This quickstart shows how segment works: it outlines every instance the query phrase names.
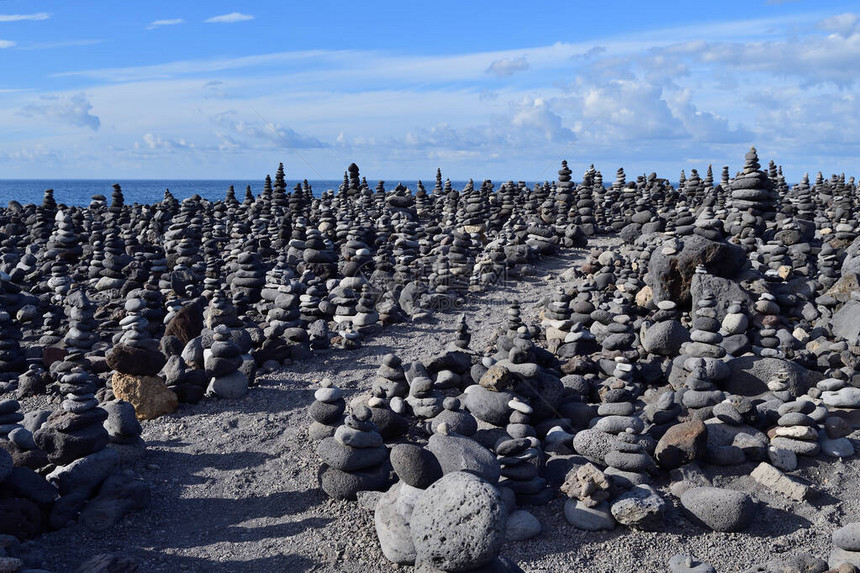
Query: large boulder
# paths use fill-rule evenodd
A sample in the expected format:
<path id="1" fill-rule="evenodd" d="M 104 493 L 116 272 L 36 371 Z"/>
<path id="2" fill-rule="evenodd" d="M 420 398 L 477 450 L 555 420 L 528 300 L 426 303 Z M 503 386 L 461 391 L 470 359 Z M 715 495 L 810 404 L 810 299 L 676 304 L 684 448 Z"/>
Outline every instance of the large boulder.
<path id="1" fill-rule="evenodd" d="M 658 247 L 651 256 L 645 281 L 652 289 L 654 301 L 671 300 L 688 306 L 691 300 L 690 291 L 696 267 L 701 264 L 713 275 L 728 278 L 734 278 L 748 261 L 745 251 L 738 246 L 723 242 L 712 241 L 699 235 L 691 235 L 683 238 L 682 246 L 673 253 L 664 254 L 664 250 Z"/>
<path id="2" fill-rule="evenodd" d="M 823 375 L 817 372 L 809 370 L 794 362 L 777 358 L 750 356 L 742 356 L 728 361 L 731 374 L 722 385 L 722 389 L 729 393 L 743 396 L 754 397 L 768 392 L 767 382 L 780 374 L 785 374 L 789 392 L 795 397 L 805 394 L 808 389 L 822 379 Z"/>
<path id="3" fill-rule="evenodd" d="M 474 474 L 463 472 L 454 472 L 444 476 L 428 488 L 416 502 L 411 517 L 411 529 L 416 555 L 416 566 L 426 565 L 444 571 L 462 571 L 475 569 L 490 563 L 498 556 L 505 539 L 506 513 L 500 492 L 497 488 Z"/>
<path id="4" fill-rule="evenodd" d="M 748 309 L 752 309 L 756 299 L 740 285 L 739 281 L 710 274 L 694 274 L 690 286 L 691 303 L 693 307 L 703 296 L 707 292 L 712 294 L 716 302 L 715 309 L 717 313 L 717 319 L 722 322 L 728 307 L 735 301 L 741 301 Z"/>

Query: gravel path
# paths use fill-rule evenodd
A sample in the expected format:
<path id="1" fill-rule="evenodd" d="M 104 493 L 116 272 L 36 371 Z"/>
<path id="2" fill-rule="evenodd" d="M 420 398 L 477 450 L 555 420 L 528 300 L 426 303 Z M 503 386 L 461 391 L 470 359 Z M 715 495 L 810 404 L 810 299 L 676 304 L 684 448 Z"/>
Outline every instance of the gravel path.
<path id="1" fill-rule="evenodd" d="M 285 571 L 356 572 L 411 571 L 386 562 L 375 538 L 372 512 L 357 503 L 332 501 L 317 486 L 318 457 L 307 437 L 307 408 L 312 401 L 314 385 L 327 375 L 350 396 L 368 390 L 382 354 L 393 351 L 406 361 L 423 358 L 442 349 L 453 333 L 457 314 L 441 315 L 435 323 L 391 326 L 356 352 L 325 351 L 316 358 L 259 378 L 259 386 L 237 401 L 206 400 L 198 405 L 183 405 L 176 414 L 143 423 L 147 454 L 134 468 L 152 485 L 153 499 L 148 509 L 132 513 L 106 534 L 93 534 L 78 525 L 43 536 L 39 542 L 49 570 L 70 571 L 95 553 L 110 552 L 133 557 L 147 573 L 185 571 Z M 791 502 L 761 489 L 747 477 L 753 466 L 705 469 L 716 485 L 750 491 L 764 503 L 757 519 L 744 534 L 707 533 L 687 521 L 676 507 L 670 509 L 665 532 L 635 532 L 621 526 L 612 532 L 590 533 L 576 530 L 563 519 L 561 498 L 534 510 L 545 531 L 534 540 L 506 545 L 504 553 L 527 571 L 665 571 L 669 556 L 686 551 L 724 571 L 742 571 L 757 563 L 805 550 L 826 559 L 831 532 L 839 524 L 860 519 L 860 466 L 854 458 L 848 462 L 818 460 L 804 463 L 798 474 L 822 492 L 812 503 Z M 572 251 L 541 263 L 535 277 L 499 288 L 464 307 L 473 336 L 471 348 L 483 350 L 511 300 L 520 301 L 525 321 L 533 319 L 536 303 L 553 291 L 558 273 L 582 261 L 587 251 Z M 667 500 L 673 499 L 663 483 L 659 483 Z M 592 244 L 619 244 L 604 238 Z"/>

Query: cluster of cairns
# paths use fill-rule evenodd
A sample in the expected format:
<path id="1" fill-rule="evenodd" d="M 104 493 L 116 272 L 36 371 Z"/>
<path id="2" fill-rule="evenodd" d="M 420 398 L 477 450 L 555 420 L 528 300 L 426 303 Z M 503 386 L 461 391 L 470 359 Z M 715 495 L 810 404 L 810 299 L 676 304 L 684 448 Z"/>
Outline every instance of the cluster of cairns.
<path id="1" fill-rule="evenodd" d="M 130 471 L 145 452 L 139 421 L 171 413 L 182 403 L 241 397 L 256 384 L 257 373 L 275 370 L 329 348 L 356 349 L 389 323 L 426 320 L 474 294 L 532 272 L 539 257 L 587 245 L 589 237 L 607 234 L 625 241 L 620 250 L 594 254 L 582 268 L 570 269 L 540 323 L 526 324 L 520 308 L 511 308 L 492 348 L 472 350 L 465 319 L 444 354 L 404 365 L 395 355 L 384 358 L 369 397 L 349 404 L 330 386 L 318 396 L 311 412 L 324 468 L 323 488 L 335 497 L 351 498 L 362 491 L 386 489 L 397 476 L 397 515 L 376 522 L 384 550 L 437 570 L 469 570 L 493 564 L 517 570 L 497 554 L 506 535 L 523 540 L 541 526 L 525 508 L 598 483 L 605 494 L 571 503 L 571 517 L 584 507 L 610 523 L 658 528 L 666 502 L 657 480 L 668 469 L 690 477 L 695 463 L 766 464 L 758 474 L 795 492 L 804 490 L 789 474 L 807 457 L 853 455 L 853 410 L 860 407 L 855 368 L 860 363 L 856 184 L 841 174 L 788 186 L 777 166 L 763 170 L 753 148 L 734 179 L 724 167 L 720 184 L 693 171 L 676 187 L 654 173 L 629 181 L 622 169 L 608 188 L 592 165 L 576 183 L 565 161 L 556 180 L 528 187 L 522 182 L 468 184 L 459 191 L 438 172 L 433 190 L 368 185 L 354 163 L 347 168 L 341 188 L 316 195 L 306 181 L 288 192 L 282 165 L 257 197 L 248 188 L 240 201 L 231 187 L 220 202 L 194 196 L 179 202 L 168 190 L 155 205 L 127 204 L 119 184 L 84 207 L 58 204 L 48 189 L 41 205 L 11 203 L 0 211 L 0 452 L 0 533 L 21 540 L 76 521 L 96 531 L 146 503 L 149 487 Z M 753 523 L 756 504 L 699 485 L 680 495 L 691 515 L 708 524 L 706 506 L 731 499 Z M 478 506 L 489 514 L 482 528 L 439 533 L 438 525 Z M 560 488 L 576 474 L 572 455 L 592 464 L 581 487 Z M 477 506 L 456 496 L 473 491 Z M 427 445 L 397 443 L 406 436 Z"/>
<path id="2" fill-rule="evenodd" d="M 338 418 L 327 423 L 358 430 L 354 420 L 364 419 L 365 448 L 319 441 L 323 490 L 336 499 L 354 499 L 373 509 L 375 531 L 386 559 L 424 571 L 520 571 L 501 554 L 505 543 L 539 536 L 543 527 L 530 508 L 550 503 L 575 528 L 594 532 L 623 527 L 656 532 L 675 527 L 728 532 L 763 529 L 762 506 L 772 497 L 791 503 L 814 502 L 818 493 L 798 470 L 829 460 L 835 463 L 857 455 L 860 400 L 860 244 L 857 239 L 857 186 L 841 176 L 789 188 L 777 167 L 764 171 L 754 148 L 746 155 L 743 171 L 715 185 L 711 169 L 704 181 L 696 172 L 678 189 L 652 175 L 627 184 L 621 170 L 612 189 L 595 188 L 596 174 L 589 174 L 589 192 L 579 195 L 565 167 L 555 191 L 542 198 L 540 189 L 526 198 L 544 214 L 584 201 L 566 216 L 583 231 L 617 233 L 619 246 L 592 253 L 584 265 L 561 272 L 557 289 L 528 321 L 522 308 L 512 304 L 490 347 L 476 349 L 460 334 L 441 354 L 406 364 L 392 354 L 384 357 L 370 391 L 347 397 L 337 392 L 337 406 L 312 405 L 311 416 L 318 430 L 323 407 Z M 830 555 L 800 554 L 751 565 L 749 571 L 860 571 L 860 530 L 856 523 L 836 524 Z M 372 404 L 405 420 L 409 429 L 384 436 L 366 413 Z M 672 572 L 715 571 L 714 566 L 680 553 L 665 565 Z M 739 467 L 746 480 L 714 479 L 722 467 Z M 349 480 L 340 473 L 348 460 L 361 465 Z"/>

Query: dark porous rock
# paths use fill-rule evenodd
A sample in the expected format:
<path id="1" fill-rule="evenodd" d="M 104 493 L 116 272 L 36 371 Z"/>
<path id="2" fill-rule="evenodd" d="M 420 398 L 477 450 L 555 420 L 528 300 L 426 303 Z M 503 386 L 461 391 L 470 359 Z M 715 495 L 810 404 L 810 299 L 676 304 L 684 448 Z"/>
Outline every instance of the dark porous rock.
<path id="1" fill-rule="evenodd" d="M 14 467 L 5 484 L 13 494 L 15 496 L 30 500 L 42 509 L 48 509 L 54 502 L 58 495 L 57 489 L 42 476 L 32 469 L 27 467 Z"/>
<path id="2" fill-rule="evenodd" d="M 30 500 L 13 497 L 0 499 L 0 534 L 7 535 L 12 535 L 20 539 L 29 539 L 34 537 L 42 531 L 42 513 L 37 505 Z"/>
<path id="3" fill-rule="evenodd" d="M 185 345 L 180 339 L 172 335 L 165 335 L 160 339 L 159 347 L 162 354 L 166 357 L 179 357 L 184 349 Z"/>
<path id="4" fill-rule="evenodd" d="M 610 509 L 613 517 L 620 523 L 632 528 L 650 531 L 657 531 L 662 529 L 666 504 L 657 491 L 649 485 L 644 484 L 635 486 L 617 498 L 612 504 Z"/>
<path id="5" fill-rule="evenodd" d="M 742 356 L 728 361 L 731 374 L 722 385 L 723 389 L 727 392 L 749 397 L 757 396 L 768 392 L 767 383 L 781 373 L 785 373 L 788 390 L 792 397 L 797 397 L 804 394 L 819 381 L 825 377 L 821 374 L 807 369 L 793 361 L 770 357 Z"/>
<path id="6" fill-rule="evenodd" d="M 160 351 L 137 347 L 123 343 L 115 346 L 110 350 L 106 356 L 107 362 L 111 369 L 127 374 L 140 375 L 149 375 L 153 376 L 159 373 L 164 366 L 167 359 Z"/>
<path id="7" fill-rule="evenodd" d="M 684 304 L 689 304 L 691 283 L 698 265 L 702 265 L 712 274 L 727 278 L 733 278 L 738 274 L 747 262 L 746 253 L 741 247 L 724 242 L 718 242 L 696 235 L 691 235 L 683 238 L 683 246 L 673 254 L 665 254 L 662 249 L 655 249 L 648 264 L 647 283 L 652 289 L 655 302 L 669 300 Z"/>
<path id="8" fill-rule="evenodd" d="M 118 523 L 128 511 L 143 509 L 148 505 L 151 497 L 150 486 L 143 480 L 135 476 L 133 472 L 127 471 L 113 474 L 105 480 L 98 493 L 84 508 L 80 516 L 81 523 L 89 530 L 95 532 L 106 531 Z"/>
<path id="9" fill-rule="evenodd" d="M 398 444 L 391 449 L 390 458 L 392 467 L 400 480 L 410 486 L 421 489 L 425 489 L 444 475 L 442 469 L 437 458 L 429 450 L 413 444 Z"/>
<path id="10" fill-rule="evenodd" d="M 589 460 L 596 463 L 605 464 L 605 457 L 612 449 L 614 440 L 614 436 L 605 432 L 594 429 L 587 429 L 576 433 L 573 442 L 575 451 Z"/>
<path id="11" fill-rule="evenodd" d="M 504 542 L 506 515 L 499 490 L 476 475 L 464 472 L 454 472 L 446 475 L 428 488 L 416 502 L 411 518 L 411 530 L 416 553 L 416 569 L 426 564 L 444 571 L 468 571 L 491 563 L 498 555 Z"/>
<path id="12" fill-rule="evenodd" d="M 63 431 L 53 427 L 44 427 L 34 434 L 34 439 L 39 447 L 47 453 L 49 460 L 53 463 L 63 465 L 103 449 L 110 442 L 108 433 L 100 423 L 69 431 Z"/>
<path id="13" fill-rule="evenodd" d="M 0 483 L 6 480 L 10 475 L 14 466 L 12 456 L 4 449 L 0 449 Z"/>
<path id="14" fill-rule="evenodd" d="M 64 496 L 72 492 L 81 491 L 88 496 L 100 486 L 108 476 L 115 472 L 119 466 L 119 454 L 111 449 L 105 449 L 76 460 L 65 466 L 59 466 L 47 476 L 48 481 L 56 487 L 60 494 Z"/>

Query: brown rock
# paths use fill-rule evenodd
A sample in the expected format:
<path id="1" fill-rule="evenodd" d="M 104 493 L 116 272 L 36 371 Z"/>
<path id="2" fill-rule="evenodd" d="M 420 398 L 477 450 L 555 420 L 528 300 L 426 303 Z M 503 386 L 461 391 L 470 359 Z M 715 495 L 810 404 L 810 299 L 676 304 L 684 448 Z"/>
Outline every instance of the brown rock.
<path id="1" fill-rule="evenodd" d="M 650 286 L 646 285 L 636 293 L 635 299 L 636 305 L 642 308 L 651 308 L 653 305 L 653 292 Z"/>
<path id="2" fill-rule="evenodd" d="M 168 323 L 165 329 L 165 336 L 170 335 L 175 336 L 185 345 L 191 340 L 200 335 L 204 325 L 203 311 L 199 304 L 196 303 L 185 306 L 178 311 Z"/>
<path id="3" fill-rule="evenodd" d="M 44 348 L 43 353 L 43 363 L 45 368 L 49 368 L 54 363 L 63 360 L 67 354 L 66 349 L 55 346 L 49 346 Z"/>
<path id="4" fill-rule="evenodd" d="M 174 412 L 178 406 L 178 396 L 168 388 L 161 378 L 153 376 L 139 376 L 124 374 L 117 372 L 112 376 L 112 385 L 114 394 L 116 398 L 128 401 L 133 405 L 138 419 L 153 419 Z"/>
<path id="5" fill-rule="evenodd" d="M 113 347 L 106 355 L 106 361 L 110 368 L 118 372 L 144 376 L 152 376 L 158 373 L 166 363 L 166 358 L 160 351 L 137 347 L 122 343 Z"/>
<path id="6" fill-rule="evenodd" d="M 479 381 L 480 386 L 492 391 L 500 392 L 506 389 L 513 385 L 514 379 L 509 370 L 504 366 L 500 364 L 494 364 L 484 374 Z"/>
<path id="7" fill-rule="evenodd" d="M 707 448 L 707 429 L 704 423 L 698 419 L 692 421 L 680 423 L 669 428 L 658 442 L 655 451 L 655 457 L 659 465 L 666 469 L 673 469 L 704 456 Z"/>

